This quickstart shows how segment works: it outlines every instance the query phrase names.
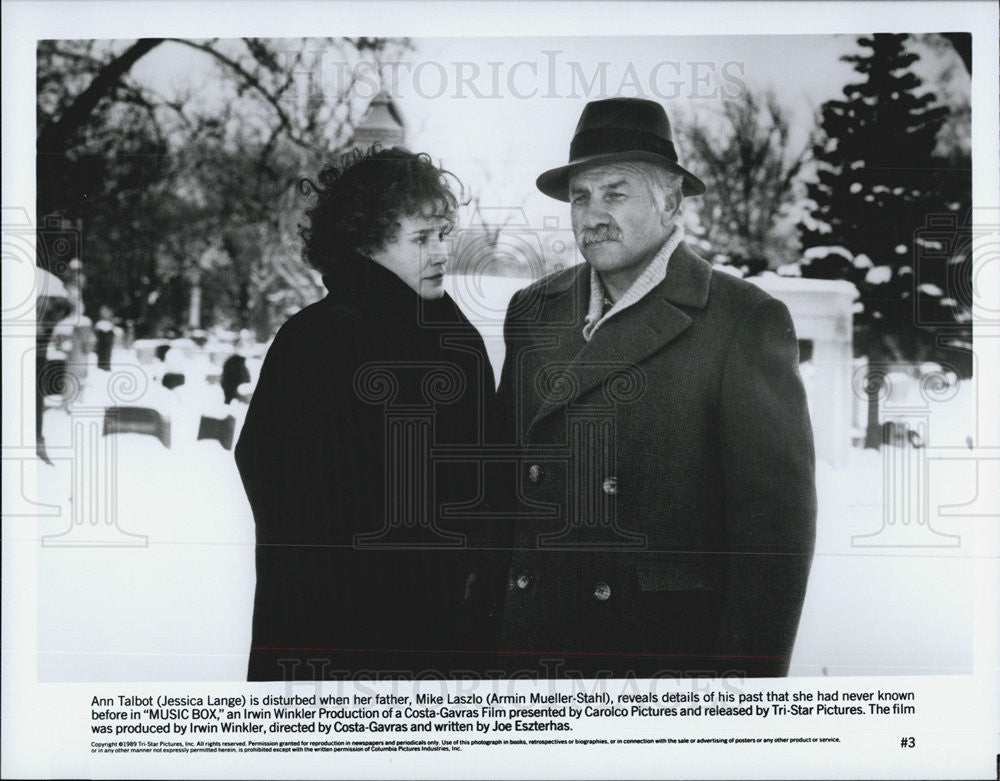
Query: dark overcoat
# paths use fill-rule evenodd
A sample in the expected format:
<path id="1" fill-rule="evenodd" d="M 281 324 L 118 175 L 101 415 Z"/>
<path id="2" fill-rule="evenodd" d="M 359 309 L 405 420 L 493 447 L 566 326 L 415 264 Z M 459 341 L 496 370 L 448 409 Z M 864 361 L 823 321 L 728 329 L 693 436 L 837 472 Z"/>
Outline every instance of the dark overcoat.
<path id="1" fill-rule="evenodd" d="M 548 677 L 609 672 L 617 677 L 732 673 L 759 676 L 785 675 L 804 596 L 815 536 L 814 448 L 792 322 L 785 306 L 752 284 L 717 271 L 682 243 L 670 259 L 665 280 L 637 303 L 602 323 L 588 343 L 581 335 L 590 295 L 590 270 L 586 264 L 551 275 L 514 296 L 504 325 L 507 351 L 498 398 L 522 454 L 516 492 L 518 518 L 513 524 L 510 574 L 505 585 L 502 645 L 508 671 L 535 670 Z"/>
<path id="2" fill-rule="evenodd" d="M 407 679 L 421 673 L 474 669 L 487 642 L 468 616 L 469 534 L 467 518 L 484 492 L 478 466 L 469 456 L 481 444 L 483 424 L 494 404 L 494 379 L 481 337 L 449 297 L 424 302 L 395 275 L 364 257 L 342 263 L 336 276 L 325 278 L 330 294 L 292 317 L 278 332 L 266 356 L 234 455 L 253 511 L 256 531 L 256 582 L 249 680 L 340 678 L 395 674 Z"/>

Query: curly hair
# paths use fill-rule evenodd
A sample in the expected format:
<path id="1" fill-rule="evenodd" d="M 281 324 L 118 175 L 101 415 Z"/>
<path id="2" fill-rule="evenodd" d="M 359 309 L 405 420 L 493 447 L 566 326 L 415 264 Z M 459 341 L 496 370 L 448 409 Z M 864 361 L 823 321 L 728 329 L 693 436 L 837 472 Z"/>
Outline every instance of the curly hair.
<path id="1" fill-rule="evenodd" d="M 395 238 L 401 216 L 419 214 L 443 217 L 453 223 L 459 201 L 448 180 L 453 180 L 461 191 L 461 184 L 453 174 L 435 165 L 427 154 L 410 152 L 400 147 L 382 150 L 377 143 L 366 151 L 356 150 L 341 157 L 338 163 L 325 166 L 317 176 L 318 184 L 306 178 L 299 181 L 302 194 L 318 196 L 315 205 L 305 212 L 309 225 L 298 227 L 304 243 L 302 255 L 305 261 L 325 275 L 335 270 L 339 264 L 358 253 L 367 254 L 384 246 Z"/>

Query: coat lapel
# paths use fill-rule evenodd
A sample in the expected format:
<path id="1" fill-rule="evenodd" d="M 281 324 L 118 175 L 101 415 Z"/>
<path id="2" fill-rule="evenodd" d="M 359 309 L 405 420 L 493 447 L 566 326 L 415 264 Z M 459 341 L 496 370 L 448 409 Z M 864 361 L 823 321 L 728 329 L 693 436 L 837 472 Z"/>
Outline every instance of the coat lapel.
<path id="1" fill-rule="evenodd" d="M 582 321 L 572 327 L 577 333 L 559 331 L 562 338 L 559 351 L 542 370 L 552 376 L 535 387 L 553 389 L 544 395 L 531 426 L 555 410 L 572 402 L 612 376 L 637 372 L 636 365 L 680 336 L 691 324 L 692 318 L 684 309 L 701 309 L 707 304 L 711 272 L 711 266 L 682 243 L 670 258 L 665 279 L 641 300 L 603 324 L 596 332 L 590 342 L 584 342 L 581 335 Z M 580 277 L 584 282 L 573 286 L 579 307 L 589 300 L 589 268 L 584 264 Z"/>

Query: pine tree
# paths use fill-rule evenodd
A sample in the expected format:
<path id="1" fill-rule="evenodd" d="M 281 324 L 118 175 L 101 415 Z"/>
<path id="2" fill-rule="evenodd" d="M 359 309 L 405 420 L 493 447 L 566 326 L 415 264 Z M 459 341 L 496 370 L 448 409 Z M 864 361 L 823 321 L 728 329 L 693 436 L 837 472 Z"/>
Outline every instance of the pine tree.
<path id="1" fill-rule="evenodd" d="M 857 39 L 864 52 L 843 57 L 865 80 L 844 86 L 845 100 L 830 100 L 822 106 L 821 135 L 814 147 L 818 179 L 807 187 L 812 219 L 800 228 L 806 259 L 802 269 L 803 276 L 848 279 L 858 286 L 862 301 L 855 319 L 855 349 L 873 361 L 920 361 L 939 357 L 934 325 L 961 315 L 947 292 L 951 286 L 947 260 L 934 264 L 921 263 L 920 233 L 940 215 L 962 221 L 957 212 L 967 199 L 955 199 L 954 192 L 962 189 L 961 177 L 969 172 L 952 171 L 934 156 L 937 134 L 947 118 L 948 108 L 936 105 L 934 94 L 920 91 L 921 81 L 909 68 L 919 57 L 905 48 L 906 35 L 878 34 Z"/>

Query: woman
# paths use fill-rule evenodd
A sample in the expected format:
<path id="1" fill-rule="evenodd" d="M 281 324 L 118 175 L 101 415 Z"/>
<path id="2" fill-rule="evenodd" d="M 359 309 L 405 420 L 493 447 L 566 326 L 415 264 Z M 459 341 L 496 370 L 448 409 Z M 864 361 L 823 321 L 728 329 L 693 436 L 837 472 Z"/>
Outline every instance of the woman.
<path id="1" fill-rule="evenodd" d="M 318 197 L 303 231 L 305 260 L 322 272 L 329 295 L 293 316 L 278 332 L 264 362 L 235 455 L 255 518 L 257 579 L 249 680 L 355 678 L 367 673 L 411 678 L 424 671 L 451 672 L 476 669 L 484 658 L 484 611 L 475 606 L 476 560 L 472 553 L 481 532 L 470 521 L 483 490 L 474 458 L 493 404 L 494 380 L 482 338 L 443 289 L 445 244 L 458 204 L 447 177 L 428 157 L 397 149 L 373 149 L 322 170 L 317 184 L 305 183 Z M 449 462 L 440 457 L 442 448 L 454 454 Z"/>

